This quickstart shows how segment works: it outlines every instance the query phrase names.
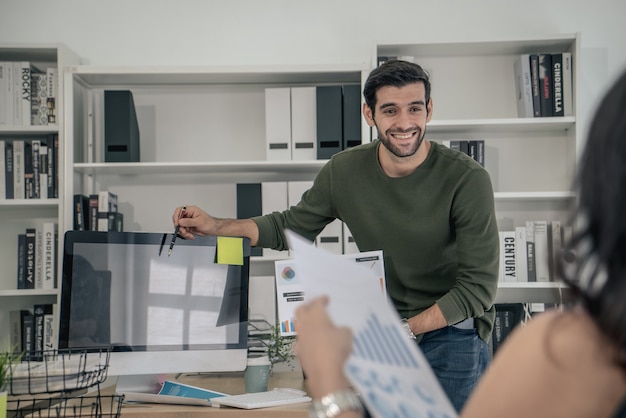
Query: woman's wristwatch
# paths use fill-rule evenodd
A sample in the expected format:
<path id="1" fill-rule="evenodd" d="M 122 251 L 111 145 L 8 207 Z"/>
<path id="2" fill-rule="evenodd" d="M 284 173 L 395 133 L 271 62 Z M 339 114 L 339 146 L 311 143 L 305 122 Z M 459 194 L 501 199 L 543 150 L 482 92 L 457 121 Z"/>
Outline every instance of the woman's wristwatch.
<path id="1" fill-rule="evenodd" d="M 353 390 L 348 389 L 343 391 L 334 392 L 324 396 L 318 400 L 314 400 L 311 404 L 309 411 L 309 418 L 334 418 L 343 412 L 352 411 L 361 412 L 364 410 L 360 400 L 357 395 Z"/>

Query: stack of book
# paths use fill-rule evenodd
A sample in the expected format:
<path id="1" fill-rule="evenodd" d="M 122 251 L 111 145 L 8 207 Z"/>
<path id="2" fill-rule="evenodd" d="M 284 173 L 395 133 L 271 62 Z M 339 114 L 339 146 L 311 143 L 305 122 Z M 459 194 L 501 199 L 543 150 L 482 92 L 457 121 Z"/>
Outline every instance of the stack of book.
<path id="1" fill-rule="evenodd" d="M 27 61 L 12 62 L 8 61 L 0 61 L 0 100 L 4 102 L 0 109 L 0 125 L 15 126 L 47 125 L 56 123 L 55 111 L 56 107 L 57 85 L 57 67 L 49 67 L 45 68 Z"/>
<path id="2" fill-rule="evenodd" d="M 31 355 L 41 354 L 43 351 L 56 349 L 58 336 L 55 325 L 55 316 L 56 304 L 35 304 L 32 309 L 13 310 L 9 312 L 10 328 L 10 339 L 12 348 L 16 352 L 22 352 Z"/>
<path id="3" fill-rule="evenodd" d="M 485 145 L 484 140 L 443 140 L 442 144 L 450 148 L 464 153 L 469 156 L 476 161 L 484 168 L 485 162 Z"/>
<path id="4" fill-rule="evenodd" d="M 74 223 L 73 230 L 98 231 L 112 231 L 123 232 L 123 214 L 118 211 L 118 195 L 107 191 L 101 191 L 96 194 L 92 194 L 88 196 L 80 194 L 75 194 L 73 198 L 74 209 L 73 214 Z"/>
<path id="5" fill-rule="evenodd" d="M 573 228 L 569 225 L 561 225 L 560 221 L 535 220 L 526 222 L 524 226 L 515 227 L 515 230 L 499 231 L 500 243 L 500 282 L 550 282 L 558 281 L 556 264 L 562 252 L 563 244 L 569 241 Z"/>
<path id="6" fill-rule="evenodd" d="M 57 285 L 57 271 L 56 264 L 58 240 L 58 224 L 53 221 L 42 221 L 34 227 L 26 228 L 24 233 L 18 235 L 17 285 L 17 289 L 55 289 Z"/>
<path id="7" fill-rule="evenodd" d="M 568 52 L 560 53 L 543 53 L 523 54 L 518 57 L 514 65 L 514 70 L 518 117 L 527 117 L 573 116 L 572 54 Z"/>
<path id="8" fill-rule="evenodd" d="M 59 143 L 57 134 L 52 134 L 47 137 L 39 139 L 20 139 L 10 140 L 0 139 L 0 199 L 39 199 L 58 198 L 58 157 Z"/>

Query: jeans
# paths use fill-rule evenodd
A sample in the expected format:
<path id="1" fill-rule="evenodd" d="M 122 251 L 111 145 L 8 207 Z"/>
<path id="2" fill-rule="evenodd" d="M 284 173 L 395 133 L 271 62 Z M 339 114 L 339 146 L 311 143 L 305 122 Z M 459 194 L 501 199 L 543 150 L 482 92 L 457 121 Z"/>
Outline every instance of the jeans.
<path id="1" fill-rule="evenodd" d="M 424 334 L 419 346 L 429 363 L 448 397 L 451 401 L 456 410 L 460 412 L 462 408 L 483 372 L 486 368 L 490 359 L 487 343 L 481 339 L 475 329 L 461 329 L 453 326 L 449 326 L 441 329 L 429 332 Z"/>

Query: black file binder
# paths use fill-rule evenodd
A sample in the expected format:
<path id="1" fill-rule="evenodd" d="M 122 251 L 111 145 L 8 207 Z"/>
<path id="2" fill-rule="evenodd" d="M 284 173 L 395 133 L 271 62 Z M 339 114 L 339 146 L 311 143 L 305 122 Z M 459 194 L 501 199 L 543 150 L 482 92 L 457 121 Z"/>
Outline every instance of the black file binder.
<path id="1" fill-rule="evenodd" d="M 343 144 L 342 148 L 344 149 L 358 145 L 362 143 L 361 132 L 361 94 L 360 85 L 356 84 L 357 85 L 343 85 Z"/>
<path id="2" fill-rule="evenodd" d="M 237 201 L 237 219 L 247 219 L 253 217 L 262 215 L 262 194 L 261 183 L 238 183 L 236 191 Z M 255 256 L 262 256 L 263 254 L 262 248 L 252 247 L 250 255 Z"/>
<path id="3" fill-rule="evenodd" d="M 140 151 L 139 146 L 140 142 L 138 125 L 132 92 L 125 90 L 106 90 L 104 93 L 104 105 L 105 119 L 104 123 L 105 133 L 105 162 L 139 162 L 140 158 Z"/>
<path id="4" fill-rule="evenodd" d="M 342 86 L 317 86 L 316 91 L 317 133 L 317 159 L 328 159 L 333 155 L 342 149 L 343 141 L 343 131 L 342 126 L 343 122 L 342 109 Z"/>

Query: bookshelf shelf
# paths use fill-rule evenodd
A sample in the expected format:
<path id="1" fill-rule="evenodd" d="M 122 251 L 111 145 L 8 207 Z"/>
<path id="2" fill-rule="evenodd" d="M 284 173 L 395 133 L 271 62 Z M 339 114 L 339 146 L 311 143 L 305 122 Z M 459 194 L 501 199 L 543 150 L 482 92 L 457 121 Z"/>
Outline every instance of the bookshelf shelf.
<path id="1" fill-rule="evenodd" d="M 239 181 L 269 181 L 266 179 L 281 177 L 304 177 L 311 181 L 326 161 L 322 160 L 313 160 L 311 161 L 242 161 L 220 162 L 156 162 L 134 163 L 74 163 L 74 169 L 77 173 L 94 176 L 98 175 L 115 176 L 148 175 L 161 174 L 165 175 L 188 174 L 206 174 L 213 175 L 221 181 L 224 177 Z"/>
<path id="2" fill-rule="evenodd" d="M 48 290 L 42 289 L 11 289 L 9 290 L 0 290 L 0 298 L 15 298 L 19 297 L 24 298 L 29 298 L 39 296 L 51 296 L 56 298 L 57 294 L 57 290 L 55 289 Z"/>
<path id="3" fill-rule="evenodd" d="M 26 136 L 34 134 L 38 135 L 42 135 L 58 133 L 58 128 L 56 125 L 36 126 L 22 126 L 0 125 L 0 135 L 9 135 Z"/>
<path id="4" fill-rule="evenodd" d="M 58 289 L 47 290 L 39 289 L 33 290 L 17 289 L 18 253 L 18 235 L 25 233 L 26 228 L 35 228 L 41 226 L 44 221 L 56 223 L 59 231 L 58 248 L 62 248 L 63 217 L 62 198 L 41 199 L 37 198 L 31 199 L 20 198 L 14 199 L 5 199 L 4 193 L 0 198 L 0 234 L 6 242 L 6 250 L 0 253 L 0 347 L 9 347 L 10 311 L 33 309 L 34 303 L 57 303 Z M 0 124 L 0 139 L 7 144 L 20 140 L 31 144 L 35 140 L 40 140 L 51 146 L 52 135 L 58 135 L 59 157 L 63 150 L 64 120 L 63 74 L 65 66 L 79 64 L 80 58 L 62 43 L 0 43 L 0 62 L 27 62 L 43 72 L 54 68 L 57 74 L 56 83 L 55 108 L 56 122 L 45 126 L 22 125 L 12 120 L 10 124 Z M 61 277 L 60 262 L 62 251 L 57 251 L 58 256 L 55 260 L 57 278 Z M 63 178 L 62 158 L 58 159 L 60 163 L 58 167 L 59 179 Z"/>
<path id="5" fill-rule="evenodd" d="M 494 195 L 496 201 L 542 201 L 565 200 L 570 200 L 575 199 L 577 193 L 569 191 L 550 191 L 546 192 L 496 192 Z"/>
<path id="6" fill-rule="evenodd" d="M 59 199 L 0 199 L 0 207 L 33 207 L 50 208 L 54 208 L 58 207 L 59 203 Z"/>
<path id="7" fill-rule="evenodd" d="M 498 284 L 498 291 L 496 297 L 496 303 L 560 303 L 571 299 L 571 290 L 565 284 L 558 282 L 510 282 L 512 283 L 504 282 Z"/>
<path id="8" fill-rule="evenodd" d="M 473 133 L 493 133 L 552 132 L 567 131 L 575 126 L 575 117 L 554 117 L 552 118 L 508 118 L 484 119 L 434 120 L 429 123 L 428 128 L 428 133 L 460 133 L 464 134 Z"/>

